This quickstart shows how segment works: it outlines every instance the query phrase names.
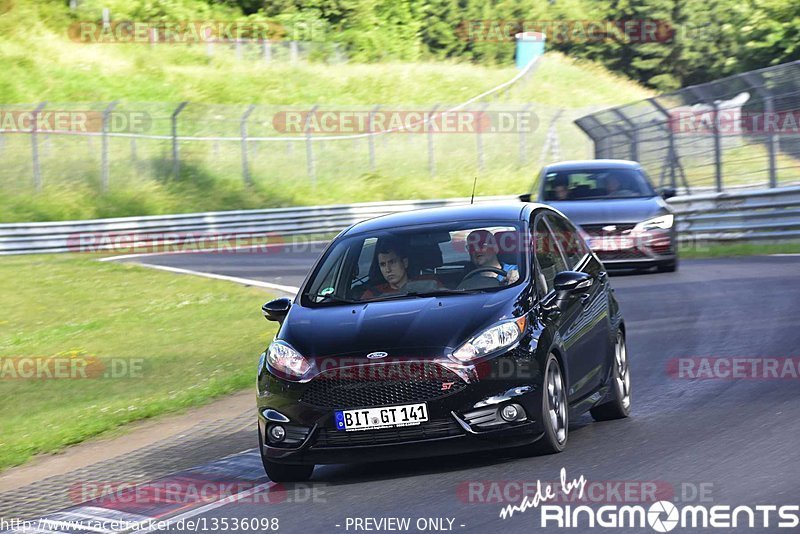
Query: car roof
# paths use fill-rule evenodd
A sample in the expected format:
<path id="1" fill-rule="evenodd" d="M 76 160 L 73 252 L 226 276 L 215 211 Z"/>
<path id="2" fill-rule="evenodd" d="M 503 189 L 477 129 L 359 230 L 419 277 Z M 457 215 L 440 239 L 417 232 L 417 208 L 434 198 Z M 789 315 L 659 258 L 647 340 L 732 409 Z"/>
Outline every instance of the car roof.
<path id="1" fill-rule="evenodd" d="M 585 160 L 565 161 L 547 165 L 544 170 L 548 172 L 553 171 L 565 171 L 607 169 L 637 169 L 641 167 L 639 163 L 635 161 L 612 159 L 596 159 L 592 160 Z"/>
<path id="2" fill-rule="evenodd" d="M 457 221 L 483 221 L 488 220 L 517 222 L 521 220 L 526 220 L 532 210 L 539 208 L 545 208 L 552 211 L 552 208 L 543 204 L 533 203 L 522 203 L 518 201 L 512 202 L 471 204 L 413 210 L 381 216 L 357 223 L 347 230 L 344 235 L 364 232 L 381 231 L 401 227 L 425 224 L 433 224 Z"/>

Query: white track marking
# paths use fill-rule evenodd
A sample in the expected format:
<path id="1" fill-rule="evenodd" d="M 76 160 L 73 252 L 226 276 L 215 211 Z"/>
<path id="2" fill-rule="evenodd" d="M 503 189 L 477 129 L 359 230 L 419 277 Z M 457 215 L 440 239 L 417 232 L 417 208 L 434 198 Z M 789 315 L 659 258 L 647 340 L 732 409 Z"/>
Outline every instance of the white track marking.
<path id="1" fill-rule="evenodd" d="M 162 526 L 171 525 L 181 520 L 190 518 L 235 502 L 242 498 L 248 497 L 271 487 L 276 484 L 270 481 L 239 493 L 195 509 L 190 510 L 182 514 L 166 519 L 157 521 Z M 157 530 L 157 525 L 132 532 L 129 534 L 143 534 Z"/>
<path id="2" fill-rule="evenodd" d="M 136 263 L 140 266 L 180 274 L 185 274 L 232 282 L 248 286 L 255 286 L 279 291 L 295 295 L 300 291 L 298 287 L 277 284 L 251 279 L 223 275 L 172 267 L 143 263 Z"/>

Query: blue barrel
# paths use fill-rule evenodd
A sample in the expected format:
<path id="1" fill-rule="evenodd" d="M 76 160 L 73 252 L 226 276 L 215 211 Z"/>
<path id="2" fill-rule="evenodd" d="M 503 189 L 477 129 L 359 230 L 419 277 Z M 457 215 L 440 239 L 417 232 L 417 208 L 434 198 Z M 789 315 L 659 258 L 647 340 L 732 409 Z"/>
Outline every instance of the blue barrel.
<path id="1" fill-rule="evenodd" d="M 545 34 L 538 32 L 525 32 L 516 34 L 516 66 L 521 69 L 528 65 L 530 62 L 544 54 L 545 42 Z"/>

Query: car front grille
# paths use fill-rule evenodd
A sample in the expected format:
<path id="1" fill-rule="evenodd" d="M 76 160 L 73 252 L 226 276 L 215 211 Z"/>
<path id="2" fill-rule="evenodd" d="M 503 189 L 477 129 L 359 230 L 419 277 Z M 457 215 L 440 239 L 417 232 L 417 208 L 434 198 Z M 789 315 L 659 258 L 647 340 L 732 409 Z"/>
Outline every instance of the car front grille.
<path id="1" fill-rule="evenodd" d="M 398 443 L 452 437 L 462 435 L 463 431 L 456 421 L 448 419 L 429 421 L 418 425 L 385 429 L 354 431 L 339 431 L 331 429 L 320 429 L 313 447 L 316 448 L 326 448 L 376 445 Z"/>
<path id="2" fill-rule="evenodd" d="M 324 408 L 356 408 L 430 401 L 460 392 L 467 386 L 457 374 L 443 366 L 428 362 L 413 362 L 381 365 L 366 365 L 353 368 L 335 369 L 323 372 L 311 381 L 301 397 L 301 401 L 307 404 Z"/>
<path id="3" fill-rule="evenodd" d="M 638 249 L 623 249 L 625 250 L 607 251 L 595 251 L 601 261 L 614 261 L 637 260 L 647 259 L 650 257 Z"/>
<path id="4" fill-rule="evenodd" d="M 610 223 L 606 224 L 600 224 L 582 225 L 581 228 L 589 235 L 593 237 L 611 236 L 624 235 L 630 232 L 635 226 L 635 224 L 619 224 Z M 616 228 L 610 232 L 603 229 L 612 226 Z"/>

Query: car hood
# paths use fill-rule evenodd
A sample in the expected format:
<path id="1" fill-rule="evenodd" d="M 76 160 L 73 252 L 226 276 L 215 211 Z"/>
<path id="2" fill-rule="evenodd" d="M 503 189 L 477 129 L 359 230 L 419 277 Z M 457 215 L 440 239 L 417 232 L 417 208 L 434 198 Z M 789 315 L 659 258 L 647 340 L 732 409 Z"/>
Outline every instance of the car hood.
<path id="1" fill-rule="evenodd" d="M 557 201 L 548 201 L 547 204 L 559 210 L 575 224 L 582 225 L 618 223 L 637 223 L 653 217 L 672 212 L 666 202 L 659 196 L 647 198 L 615 199 L 603 200 Z"/>
<path id="2" fill-rule="evenodd" d="M 297 303 L 293 305 L 277 338 L 287 342 L 308 359 L 338 356 L 360 355 L 367 362 L 366 355 L 372 352 L 383 351 L 393 358 L 436 358 L 460 345 L 481 329 L 505 318 L 511 318 L 514 306 L 523 290 L 521 286 L 498 291 L 463 295 L 401 299 L 352 305 L 336 305 L 313 308 L 304 307 Z"/>

